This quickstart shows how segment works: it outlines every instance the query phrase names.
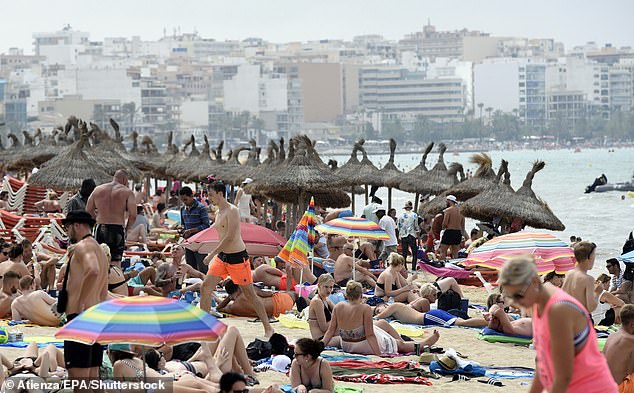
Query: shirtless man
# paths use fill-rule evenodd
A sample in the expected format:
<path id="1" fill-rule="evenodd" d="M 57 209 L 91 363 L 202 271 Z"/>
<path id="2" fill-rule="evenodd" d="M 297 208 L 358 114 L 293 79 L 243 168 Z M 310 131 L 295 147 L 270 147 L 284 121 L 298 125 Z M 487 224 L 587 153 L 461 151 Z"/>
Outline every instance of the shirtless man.
<path id="1" fill-rule="evenodd" d="M 343 246 L 347 243 L 347 239 L 344 236 L 331 234 L 327 238 L 327 244 L 330 255 L 330 259 L 336 261 L 339 256 L 343 254 Z"/>
<path id="2" fill-rule="evenodd" d="M 592 269 L 594 264 L 596 251 L 596 244 L 586 241 L 582 241 L 574 244 L 574 253 L 577 263 L 575 268 L 567 273 L 562 288 L 566 292 L 578 300 L 586 309 L 590 314 L 594 311 L 598 305 L 598 301 L 594 292 L 595 279 L 586 272 Z"/>
<path id="3" fill-rule="evenodd" d="M 215 222 L 212 226 L 218 231 L 219 241 L 216 249 L 209 253 L 202 262 L 210 267 L 201 287 L 201 295 L 200 308 L 208 312 L 210 311 L 212 294 L 220 280 L 230 275 L 233 281 L 240 286 L 241 290 L 253 307 L 264 328 L 265 337 L 270 338 L 274 332 L 268 320 L 265 307 L 255 291 L 250 266 L 249 257 L 240 232 L 240 215 L 237 207 L 229 203 L 225 198 L 225 184 L 221 181 L 214 181 L 209 187 L 209 197 L 211 201 L 218 209 Z"/>
<path id="4" fill-rule="evenodd" d="M 111 262 L 119 267 L 125 247 L 125 235 L 127 231 L 131 229 L 136 220 L 136 205 L 133 192 L 128 187 L 128 174 L 123 170 L 118 170 L 115 174 L 112 182 L 100 185 L 93 192 L 90 196 L 87 203 L 86 210 L 96 221 L 97 225 L 96 229 L 95 240 L 99 243 L 105 243 L 109 246 L 111 255 Z M 126 224 L 126 210 L 128 215 L 127 226 L 124 228 Z"/>
<path id="5" fill-rule="evenodd" d="M 440 260 L 446 260 L 448 247 L 450 249 L 452 258 L 457 258 L 458 253 L 463 234 L 465 232 L 465 217 L 461 214 L 457 205 L 457 201 L 456 197 L 452 195 L 447 195 L 447 209 L 445 209 L 442 227 L 444 231 L 441 241 L 441 245 L 439 251 Z"/>
<path id="6" fill-rule="evenodd" d="M 0 263 L 0 277 L 4 276 L 8 271 L 12 271 L 16 273 L 21 277 L 31 275 L 26 265 L 23 260 L 23 248 L 21 244 L 13 244 L 8 254 L 9 259 L 4 262 Z"/>
<path id="7" fill-rule="evenodd" d="M 247 298 L 242 290 L 229 279 L 224 285 L 228 295 L 218 306 L 218 310 L 230 314 L 238 316 L 251 317 L 257 316 L 253 303 Z M 256 293 L 260 301 L 263 305 L 266 311 L 267 317 L 276 317 L 292 309 L 299 296 L 293 291 L 278 292 L 266 291 L 255 289 Z"/>
<path id="8" fill-rule="evenodd" d="M 12 303 L 19 294 L 18 292 L 20 276 L 16 272 L 12 271 L 7 271 L 2 278 L 2 289 L 0 292 L 0 318 L 5 318 L 11 316 L 11 309 Z"/>
<path id="9" fill-rule="evenodd" d="M 256 267 L 252 274 L 254 282 L 262 282 L 265 286 L 274 287 L 282 291 L 289 290 L 293 290 L 295 285 L 300 281 L 300 269 L 293 269 L 282 260 L 279 258 L 275 258 L 276 268 L 267 264 L 261 264 L 260 266 Z M 302 269 L 304 273 L 301 273 L 301 281 L 316 284 L 317 278 L 310 270 L 310 266 L 306 265 Z M 289 286 L 288 277 L 290 273 L 291 281 Z"/>
<path id="10" fill-rule="evenodd" d="M 634 305 L 629 304 L 624 306 L 620 312 L 620 316 L 622 324 L 620 329 L 609 336 L 605 344 L 603 351 L 609 367 L 614 379 L 619 385 L 619 392 L 624 393 L 634 391 Z"/>
<path id="11" fill-rule="evenodd" d="M 466 320 L 455 316 L 443 310 L 430 310 L 427 312 L 420 312 L 414 309 L 411 305 L 400 303 L 387 304 L 387 302 L 377 305 L 374 311 L 374 317 L 380 319 L 385 319 L 392 317 L 403 323 L 430 326 L 447 326 L 482 327 L 488 326 L 486 320 L 482 318 L 471 318 Z"/>
<path id="12" fill-rule="evenodd" d="M 62 222 L 70 240 L 74 245 L 64 274 L 68 275 L 67 284 L 68 300 L 65 310 L 60 310 L 66 313 L 69 322 L 88 308 L 105 300 L 107 296 L 107 289 L 109 261 L 103 249 L 91 235 L 91 230 L 96 221 L 89 213 L 81 211 L 70 211 Z M 102 362 L 102 348 L 101 344 L 87 345 L 71 341 L 64 341 L 64 354 L 65 364 L 70 378 L 99 378 L 99 367 Z"/>
<path id="13" fill-rule="evenodd" d="M 353 278 L 353 252 L 354 248 L 352 244 L 346 243 L 343 247 L 343 253 L 336 259 L 334 270 L 334 277 L 337 284 L 342 287 L 345 287 L 348 281 Z M 356 261 L 356 267 L 355 280 L 359 282 L 364 282 L 372 288 L 376 286 L 375 276 L 366 268 L 362 266 L 360 261 Z"/>
<path id="14" fill-rule="evenodd" d="M 42 290 L 36 290 L 35 282 L 31 276 L 21 277 L 19 283 L 22 294 L 15 299 L 11 307 L 12 319 L 15 321 L 27 320 L 31 323 L 43 326 L 59 327 L 61 322 L 60 315 L 57 311 L 57 300 Z"/>

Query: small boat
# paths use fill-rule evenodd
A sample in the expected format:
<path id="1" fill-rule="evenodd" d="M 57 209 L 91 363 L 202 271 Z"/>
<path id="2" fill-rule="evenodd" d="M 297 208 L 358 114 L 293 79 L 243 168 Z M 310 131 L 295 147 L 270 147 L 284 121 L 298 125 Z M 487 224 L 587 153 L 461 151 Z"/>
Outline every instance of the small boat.
<path id="1" fill-rule="evenodd" d="M 597 192 L 618 191 L 628 191 L 626 192 L 634 191 L 634 179 L 630 181 L 618 183 L 601 185 L 596 187 L 595 191 Z"/>
<path id="2" fill-rule="evenodd" d="M 602 186 L 607 184 L 608 180 L 604 173 L 602 175 L 596 178 L 592 184 L 586 187 L 585 192 L 586 193 L 590 193 L 595 191 L 598 186 Z"/>

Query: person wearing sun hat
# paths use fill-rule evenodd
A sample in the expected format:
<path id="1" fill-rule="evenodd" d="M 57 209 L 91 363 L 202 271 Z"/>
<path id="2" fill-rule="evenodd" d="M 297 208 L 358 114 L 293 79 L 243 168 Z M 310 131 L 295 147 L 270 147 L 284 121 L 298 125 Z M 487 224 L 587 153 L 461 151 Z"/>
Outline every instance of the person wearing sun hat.
<path id="1" fill-rule="evenodd" d="M 457 258 L 459 248 L 462 240 L 463 233 L 466 233 L 465 226 L 465 218 L 461 213 L 457 205 L 457 198 L 453 195 L 448 195 L 446 198 L 447 207 L 444 211 L 444 216 L 442 226 L 443 232 L 441 239 L 441 245 L 439 251 L 441 261 L 447 258 L 447 251 L 450 247 L 452 258 Z"/>

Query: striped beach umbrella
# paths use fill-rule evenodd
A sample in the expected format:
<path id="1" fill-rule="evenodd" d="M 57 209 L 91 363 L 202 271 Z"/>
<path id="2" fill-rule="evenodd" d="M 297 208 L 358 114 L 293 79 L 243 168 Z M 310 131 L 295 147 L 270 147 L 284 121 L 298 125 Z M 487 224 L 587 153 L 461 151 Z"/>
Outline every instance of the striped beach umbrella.
<path id="1" fill-rule="evenodd" d="M 82 313 L 63 327 L 55 334 L 55 338 L 90 344 L 98 343 L 102 344 L 121 343 L 138 344 L 156 347 L 163 345 L 173 345 L 193 341 L 214 341 L 226 331 L 227 327 L 213 316 L 202 310 L 187 303 L 173 299 L 151 296 L 135 296 L 114 299 L 97 304 Z"/>
<path id="2" fill-rule="evenodd" d="M 278 255 L 279 258 L 290 264 L 294 267 L 300 268 L 304 266 L 308 263 L 308 254 L 312 249 L 316 241 L 316 233 L 315 231 L 316 217 L 314 209 L 314 198 L 311 199 L 309 206 L 307 210 L 302 217 L 296 228 L 283 248 Z"/>
<path id="3" fill-rule="evenodd" d="M 389 236 L 381 227 L 372 221 L 358 217 L 346 217 L 344 218 L 338 218 L 317 226 L 316 230 L 321 233 L 336 234 L 347 237 L 376 240 L 388 240 Z"/>
<path id="4" fill-rule="evenodd" d="M 573 269 L 576 262 L 572 249 L 562 240 L 548 233 L 528 232 L 518 232 L 497 237 L 485 243 L 471 252 L 463 262 L 464 266 L 482 266 L 494 269 L 500 269 L 507 261 L 516 256 L 530 254 L 534 256 L 539 274 L 545 274 L 552 271 L 561 274 Z"/>

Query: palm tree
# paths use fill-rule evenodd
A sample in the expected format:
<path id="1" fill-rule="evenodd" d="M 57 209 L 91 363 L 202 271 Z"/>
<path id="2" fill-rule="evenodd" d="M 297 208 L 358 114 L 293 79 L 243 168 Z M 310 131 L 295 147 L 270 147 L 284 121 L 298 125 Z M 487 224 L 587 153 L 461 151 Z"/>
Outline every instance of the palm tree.
<path id="1" fill-rule="evenodd" d="M 481 126 L 482 124 L 482 112 L 484 105 L 485 104 L 481 102 L 477 104 L 477 105 L 479 109 L 480 118 Z"/>

